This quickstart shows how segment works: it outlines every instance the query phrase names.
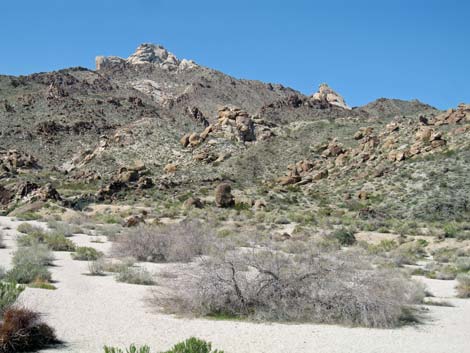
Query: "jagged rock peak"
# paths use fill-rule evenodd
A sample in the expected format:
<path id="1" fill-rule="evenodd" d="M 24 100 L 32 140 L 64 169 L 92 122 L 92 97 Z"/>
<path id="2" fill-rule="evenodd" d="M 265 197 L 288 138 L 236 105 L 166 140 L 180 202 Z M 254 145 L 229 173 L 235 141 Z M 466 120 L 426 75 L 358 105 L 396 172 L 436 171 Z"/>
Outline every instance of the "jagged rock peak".
<path id="1" fill-rule="evenodd" d="M 96 69 L 98 70 L 102 69 L 106 66 L 124 64 L 136 65 L 145 64 L 154 64 L 169 70 L 174 70 L 178 69 L 182 70 L 198 66 L 194 61 L 185 59 L 179 60 L 176 56 L 161 45 L 157 45 L 149 43 L 144 43 L 139 45 L 135 52 L 126 59 L 114 56 L 107 57 L 99 56 L 96 59 Z"/>
<path id="2" fill-rule="evenodd" d="M 321 83 L 318 90 L 312 97 L 312 99 L 316 101 L 326 102 L 332 105 L 333 105 L 346 109 L 350 110 L 351 108 L 346 103 L 343 97 L 336 92 L 332 89 L 325 83 Z"/>

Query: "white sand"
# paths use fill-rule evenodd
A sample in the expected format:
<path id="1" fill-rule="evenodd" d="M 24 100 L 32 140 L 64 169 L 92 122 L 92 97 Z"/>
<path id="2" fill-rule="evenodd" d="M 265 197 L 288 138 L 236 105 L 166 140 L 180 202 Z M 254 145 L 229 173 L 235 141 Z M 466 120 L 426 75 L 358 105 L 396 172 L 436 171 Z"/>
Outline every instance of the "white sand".
<path id="1" fill-rule="evenodd" d="M 194 335 L 212 341 L 214 346 L 228 353 L 399 353 L 470 353 L 470 300 L 455 299 L 454 287 L 456 282 L 422 279 L 438 301 L 440 296 L 456 307 L 445 307 L 429 306 L 429 319 L 426 324 L 396 329 L 381 329 L 351 328 L 332 325 L 297 324 L 263 324 L 243 322 L 194 319 L 183 319 L 156 313 L 146 303 L 145 298 L 150 294 L 149 287 L 117 283 L 112 276 L 96 277 L 84 275 L 87 271 L 87 262 L 72 261 L 69 253 L 55 253 L 57 260 L 51 270 L 58 289 L 54 291 L 28 288 L 20 298 L 21 302 L 45 314 L 45 320 L 56 329 L 59 338 L 66 342 L 65 347 L 43 351 L 48 353 L 61 352 L 102 353 L 102 345 L 127 345 L 131 343 L 149 344 L 154 352 L 170 348 L 173 344 Z M 110 244 L 88 243 L 85 234 L 73 238 L 76 243 L 89 245 L 105 251 Z M 9 262 L 11 248 L 0 250 L 0 265 Z M 0 217 L 0 225 L 15 227 L 19 224 L 6 217 Z M 13 246 L 9 239 L 7 245 Z"/>

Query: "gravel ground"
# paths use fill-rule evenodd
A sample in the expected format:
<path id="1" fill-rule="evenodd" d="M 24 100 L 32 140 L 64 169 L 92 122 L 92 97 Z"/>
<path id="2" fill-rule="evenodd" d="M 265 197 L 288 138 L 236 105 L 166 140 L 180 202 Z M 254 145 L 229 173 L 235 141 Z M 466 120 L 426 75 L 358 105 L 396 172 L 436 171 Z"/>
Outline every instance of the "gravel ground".
<path id="1" fill-rule="evenodd" d="M 413 353 L 466 353 L 470 351 L 470 300 L 456 299 L 454 291 L 455 281 L 421 279 L 435 296 L 434 300 L 445 299 L 455 307 L 429 306 L 428 319 L 425 324 L 394 329 L 351 328 L 333 325 L 251 323 L 247 322 L 181 318 L 157 313 L 148 305 L 146 299 L 151 293 L 150 287 L 117 283 L 112 276 L 95 277 L 86 275 L 88 270 L 86 262 L 72 260 L 69 253 L 56 252 L 55 266 L 51 270 L 58 289 L 54 291 L 28 288 L 20 297 L 20 303 L 43 313 L 46 321 L 57 330 L 58 337 L 66 343 L 62 347 L 42 351 L 49 353 L 71 352 L 76 353 L 101 353 L 103 345 L 126 345 L 133 343 L 150 345 L 154 352 L 167 349 L 177 342 L 194 335 L 213 342 L 214 346 L 228 353 L 357 353 L 394 353 L 398 352 Z M 8 247 L 0 250 L 0 266 L 8 265 L 14 245 L 15 228 L 19 223 L 7 217 L 0 217 L 0 227 L 12 227 L 7 232 L 6 243 Z M 78 235 L 72 238 L 77 244 L 93 246 L 102 251 L 107 251 L 109 243 L 89 243 L 90 236 Z M 150 268 L 159 270 L 166 265 L 158 265 Z"/>

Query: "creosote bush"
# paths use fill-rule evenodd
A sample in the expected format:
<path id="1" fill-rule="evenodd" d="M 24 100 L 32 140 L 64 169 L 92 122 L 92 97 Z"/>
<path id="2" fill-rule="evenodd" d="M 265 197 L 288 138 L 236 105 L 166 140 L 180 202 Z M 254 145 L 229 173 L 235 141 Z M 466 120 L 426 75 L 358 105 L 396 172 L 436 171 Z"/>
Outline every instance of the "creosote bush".
<path id="1" fill-rule="evenodd" d="M 0 353 L 31 352 L 40 350 L 50 345 L 58 343 L 54 330 L 49 326 L 41 321 L 38 313 L 27 309 L 9 308 L 4 313 L 3 320 L 0 324 Z"/>
<path id="2" fill-rule="evenodd" d="M 294 255 L 272 250 L 253 250 L 248 252 L 244 251 L 228 252 L 217 258 L 205 260 L 186 277 L 181 276 L 179 281 L 171 280 L 168 284 L 171 295 L 155 294 L 155 304 L 167 311 L 174 313 L 218 316 L 243 317 L 257 320 L 332 323 L 371 327 L 390 327 L 398 325 L 404 316 L 408 316 L 413 304 L 418 303 L 424 295 L 421 286 L 396 270 L 374 268 L 370 264 L 370 259 L 357 251 L 353 253 L 337 251 L 326 253 L 315 251 Z"/>
<path id="3" fill-rule="evenodd" d="M 206 254 L 213 238 L 212 233 L 208 227 L 197 221 L 193 221 L 189 220 L 176 224 L 155 227 L 149 226 L 142 226 L 131 228 L 114 243 L 112 249 L 113 254 L 118 257 L 133 257 L 139 261 L 162 262 L 190 262 L 195 256 Z"/>

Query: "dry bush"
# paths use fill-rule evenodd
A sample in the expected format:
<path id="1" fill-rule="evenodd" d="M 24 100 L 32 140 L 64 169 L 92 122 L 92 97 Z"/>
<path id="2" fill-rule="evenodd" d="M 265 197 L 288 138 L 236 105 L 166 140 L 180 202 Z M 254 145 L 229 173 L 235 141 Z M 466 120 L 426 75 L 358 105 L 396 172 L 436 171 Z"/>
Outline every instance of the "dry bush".
<path id="1" fill-rule="evenodd" d="M 58 342 L 53 329 L 41 321 L 39 314 L 30 310 L 26 309 L 11 308 L 6 310 L 3 317 L 3 321 L 0 325 L 0 353 L 8 353 L 32 351 L 38 351 L 38 350 Z"/>
<path id="2" fill-rule="evenodd" d="M 150 226 L 144 225 L 134 228 L 128 229 L 126 233 L 119 237 L 117 241 L 113 243 L 112 252 L 116 257 L 132 257 L 139 261 L 162 262 L 189 262 L 195 257 L 199 255 L 207 254 L 214 237 L 211 230 L 203 224 L 197 221 L 188 220 L 177 224 L 161 226 Z"/>
<path id="3" fill-rule="evenodd" d="M 172 313 L 240 317 L 273 321 L 300 321 L 324 323 L 335 323 L 373 327 L 392 327 L 400 323 L 402 318 L 409 314 L 414 303 L 418 303 L 423 297 L 422 287 L 397 270 L 388 270 L 373 268 L 369 263 L 369 258 L 358 252 L 336 252 L 324 253 L 317 251 L 296 255 L 270 250 L 228 251 L 219 258 L 205 260 L 177 280 L 168 281 L 169 293 L 156 292 L 155 303 L 164 310 Z"/>

